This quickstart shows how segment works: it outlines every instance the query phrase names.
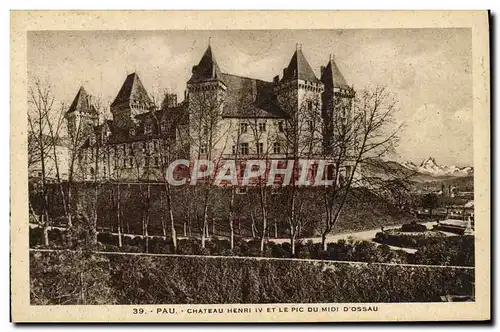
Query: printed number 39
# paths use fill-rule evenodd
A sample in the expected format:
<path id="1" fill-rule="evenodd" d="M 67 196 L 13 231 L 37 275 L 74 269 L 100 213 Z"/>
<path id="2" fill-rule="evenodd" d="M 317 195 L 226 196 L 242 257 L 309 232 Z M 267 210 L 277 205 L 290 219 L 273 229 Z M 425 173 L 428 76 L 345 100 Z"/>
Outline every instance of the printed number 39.
<path id="1" fill-rule="evenodd" d="M 143 308 L 133 308 L 133 314 L 143 314 L 145 313 Z"/>

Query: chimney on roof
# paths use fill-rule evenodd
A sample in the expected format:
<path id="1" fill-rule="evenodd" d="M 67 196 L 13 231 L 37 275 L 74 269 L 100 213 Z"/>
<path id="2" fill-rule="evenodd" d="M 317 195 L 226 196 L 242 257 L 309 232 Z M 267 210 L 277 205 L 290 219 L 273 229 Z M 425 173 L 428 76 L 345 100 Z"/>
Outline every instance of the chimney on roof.
<path id="1" fill-rule="evenodd" d="M 276 84 L 280 83 L 279 82 L 279 75 L 276 75 L 273 79 L 273 83 Z"/>

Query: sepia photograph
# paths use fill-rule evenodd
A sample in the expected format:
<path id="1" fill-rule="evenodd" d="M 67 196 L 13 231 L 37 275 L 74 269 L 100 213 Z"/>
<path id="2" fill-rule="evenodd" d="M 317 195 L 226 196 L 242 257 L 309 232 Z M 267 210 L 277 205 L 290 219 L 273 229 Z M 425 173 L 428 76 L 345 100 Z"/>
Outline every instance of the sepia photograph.
<path id="1" fill-rule="evenodd" d="M 457 27 L 321 28 L 127 29 L 28 29 L 25 33 L 25 83 L 24 100 L 16 100 L 25 110 L 24 146 L 10 153 L 26 155 L 21 164 L 25 196 L 20 219 L 11 221 L 11 230 L 23 228 L 23 240 L 26 245 L 26 306 L 35 310 L 129 305 L 130 320 L 154 316 L 167 320 L 203 321 L 219 314 L 218 321 L 245 320 L 245 315 L 310 314 L 300 320 L 315 321 L 314 313 L 326 314 L 327 320 L 349 320 L 366 313 L 388 318 L 388 304 L 409 305 L 439 304 L 479 306 L 478 297 L 483 301 L 483 318 L 488 317 L 488 298 L 480 297 L 489 287 L 489 180 L 478 186 L 478 176 L 488 179 L 487 163 L 476 161 L 488 150 L 489 138 L 476 134 L 489 126 L 489 78 L 482 87 L 483 104 L 478 104 L 475 75 L 489 75 L 476 70 L 475 28 L 462 25 Z M 482 63 L 488 65 L 487 15 L 476 14 L 485 27 Z M 487 261 L 478 275 L 478 259 Z M 487 119 L 478 128 L 477 119 Z"/>

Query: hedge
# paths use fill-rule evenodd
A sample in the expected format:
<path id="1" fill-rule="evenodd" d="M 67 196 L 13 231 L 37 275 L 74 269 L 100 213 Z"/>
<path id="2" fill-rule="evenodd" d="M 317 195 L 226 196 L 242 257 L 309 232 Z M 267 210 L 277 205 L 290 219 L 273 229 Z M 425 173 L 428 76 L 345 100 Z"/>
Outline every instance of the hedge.
<path id="1" fill-rule="evenodd" d="M 409 248 L 416 248 L 416 249 L 438 242 L 443 241 L 447 236 L 439 232 L 430 231 L 423 233 L 406 233 L 401 231 L 395 230 L 387 230 L 389 231 L 380 232 L 376 233 L 374 241 L 384 244 L 400 247 Z"/>
<path id="2" fill-rule="evenodd" d="M 187 304 L 191 303 L 206 304 L 249 303 L 298 303 L 409 302 L 425 302 L 440 301 L 441 295 L 472 295 L 473 269 L 342 263 L 316 263 L 288 260 L 265 260 L 229 258 L 107 255 L 66 252 L 30 252 L 31 304 Z"/>

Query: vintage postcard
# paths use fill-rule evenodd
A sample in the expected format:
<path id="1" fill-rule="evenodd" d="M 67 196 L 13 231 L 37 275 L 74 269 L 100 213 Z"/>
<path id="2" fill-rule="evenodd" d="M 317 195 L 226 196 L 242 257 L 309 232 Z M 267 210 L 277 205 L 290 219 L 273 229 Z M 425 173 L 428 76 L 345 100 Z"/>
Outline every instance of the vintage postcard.
<path id="1" fill-rule="evenodd" d="M 17 322 L 246 322 L 485 321 L 490 319 L 490 114 L 489 19 L 487 11 L 267 12 L 127 11 L 15 11 L 11 13 L 11 257 L 12 321 Z"/>

